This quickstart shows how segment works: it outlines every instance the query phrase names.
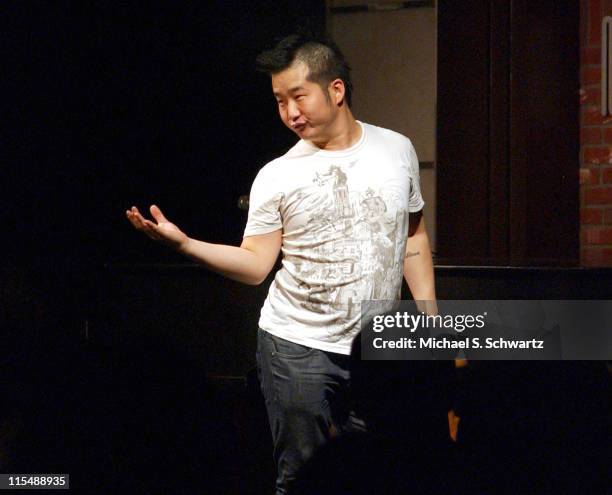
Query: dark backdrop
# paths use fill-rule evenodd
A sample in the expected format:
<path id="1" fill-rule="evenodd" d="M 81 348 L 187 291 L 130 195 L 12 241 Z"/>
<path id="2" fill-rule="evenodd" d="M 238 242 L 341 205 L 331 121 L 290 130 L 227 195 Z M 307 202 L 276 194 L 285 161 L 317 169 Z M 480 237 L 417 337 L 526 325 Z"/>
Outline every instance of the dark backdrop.
<path id="1" fill-rule="evenodd" d="M 129 229 L 123 211 L 134 203 L 142 208 L 154 202 L 191 235 L 213 241 L 239 243 L 247 214 L 236 207 L 238 195 L 247 194 L 258 168 L 296 141 L 277 118 L 268 78 L 254 71 L 254 57 L 278 36 L 308 25 L 319 29 L 324 23 L 324 1 L 277 1 L 161 2 L 13 2 L 3 5 L 3 71 L 8 83 L 2 136 L 8 152 L 3 162 L 3 189 L 4 263 L 30 266 L 62 263 L 90 268 L 109 262 L 161 261 L 178 260 L 173 254 L 146 242 Z"/>
<path id="2" fill-rule="evenodd" d="M 105 264 L 150 262 L 179 263 L 187 261 L 133 230 L 125 217 L 124 211 L 133 204 L 145 211 L 152 202 L 158 204 L 170 219 L 195 238 L 239 245 L 247 214 L 237 207 L 238 196 L 247 194 L 259 168 L 292 145 L 296 137 L 278 119 L 268 76 L 255 72 L 255 56 L 281 36 L 302 28 L 321 30 L 326 22 L 324 1 L 306 0 L 189 2 L 156 0 L 144 2 L 4 2 L 0 10 L 3 63 L 3 109 L 1 122 L 2 168 L 0 221 L 3 239 L 0 266 L 0 287 L 4 295 L 0 325 L 12 328 L 37 317 L 31 307 L 40 306 L 39 313 L 52 313 L 65 329 L 73 327 L 81 333 L 99 300 Z"/>
<path id="3" fill-rule="evenodd" d="M 150 286 L 155 294 L 182 299 L 190 285 L 175 277 L 169 292 L 157 291 L 159 276 L 152 282 L 122 279 L 110 267 L 149 262 L 168 264 L 186 261 L 134 231 L 125 218 L 126 207 L 159 204 L 168 216 L 192 236 L 216 242 L 239 244 L 247 213 L 237 208 L 238 195 L 247 194 L 258 169 L 296 141 L 279 121 L 267 76 L 255 73 L 254 56 L 277 38 L 302 26 L 320 30 L 324 23 L 324 1 L 303 0 L 190 2 L 149 0 L 145 2 L 15 1 L 0 4 L 0 48 L 2 55 L 0 141 L 2 250 L 0 256 L 0 396 L 12 398 L 0 407 L 0 472 L 68 472 L 78 493 L 151 493 L 144 483 L 163 471 L 165 480 L 193 478 L 191 491 L 211 493 L 245 493 L 245 489 L 226 487 L 238 483 L 236 473 L 251 469 L 263 473 L 244 477 L 249 485 L 271 482 L 269 436 L 265 428 L 253 458 L 263 462 L 245 462 L 248 447 L 239 447 L 230 423 L 237 399 L 208 388 L 204 377 L 206 354 L 181 334 L 185 327 L 195 336 L 202 322 L 175 323 L 183 307 L 164 297 L 160 302 L 169 311 L 142 309 L 164 330 L 156 334 L 139 319 L 134 337 L 121 318 L 136 318 L 136 307 L 121 297 L 128 291 L 142 307 L 152 300 L 142 296 Z M 257 399 L 247 409 L 257 425 L 266 425 Z M 203 319 L 234 302 L 232 293 Z M 195 364 L 183 348 L 197 347 L 199 361 Z M 215 278 L 204 282 L 208 294 L 219 289 Z M 211 306 L 193 302 L 198 316 Z M 216 339 L 247 348 L 239 339 Z M 218 479 L 223 489 L 214 491 Z M 224 355 L 212 348 L 210 355 Z"/>

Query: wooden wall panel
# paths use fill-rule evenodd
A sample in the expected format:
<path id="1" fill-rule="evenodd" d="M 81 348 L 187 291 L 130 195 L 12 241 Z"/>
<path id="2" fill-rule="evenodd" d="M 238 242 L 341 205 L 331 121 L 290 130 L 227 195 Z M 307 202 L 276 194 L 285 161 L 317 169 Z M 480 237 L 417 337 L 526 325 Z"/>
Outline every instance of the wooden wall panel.
<path id="1" fill-rule="evenodd" d="M 440 255 L 460 257 L 488 252 L 488 155 L 489 139 L 488 128 L 489 74 L 488 58 L 489 46 L 489 25 L 488 2 L 480 0 L 468 0 L 464 2 L 440 1 L 438 8 L 438 83 L 437 118 L 437 202 L 442 208 L 437 211 L 437 250 Z"/>
<path id="2" fill-rule="evenodd" d="M 443 0 L 438 3 L 438 118 L 437 125 L 438 183 L 437 248 L 439 261 L 459 264 L 570 265 L 578 263 L 579 216 L 578 171 L 579 8 L 576 0 L 529 2 L 525 0 L 505 0 L 457 2 Z"/>
<path id="3" fill-rule="evenodd" d="M 511 66 L 512 82 L 510 96 L 511 122 L 511 201 L 510 208 L 511 230 L 511 261 L 518 264 L 526 260 L 541 260 L 565 264 L 578 259 L 579 204 L 578 177 L 579 139 L 578 124 L 579 56 L 578 23 L 579 17 L 578 2 L 569 0 L 536 2 L 513 0 L 511 12 Z"/>

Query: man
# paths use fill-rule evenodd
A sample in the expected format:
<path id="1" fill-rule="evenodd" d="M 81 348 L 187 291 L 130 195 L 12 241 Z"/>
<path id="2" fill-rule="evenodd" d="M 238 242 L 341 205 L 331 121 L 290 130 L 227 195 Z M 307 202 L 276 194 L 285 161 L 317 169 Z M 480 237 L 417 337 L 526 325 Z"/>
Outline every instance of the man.
<path id="1" fill-rule="evenodd" d="M 214 271 L 244 283 L 259 284 L 268 276 L 282 248 L 282 268 L 277 272 L 261 312 L 257 354 L 258 368 L 274 442 L 274 454 L 278 469 L 277 494 L 285 494 L 289 483 L 316 448 L 334 435 L 365 428 L 363 421 L 352 412 L 348 398 L 350 379 L 348 360 L 352 341 L 360 329 L 360 301 L 368 299 L 398 299 L 403 273 L 415 300 L 435 301 L 433 269 L 429 242 L 421 212 L 424 204 L 419 189 L 418 161 L 412 143 L 403 135 L 357 121 L 350 110 L 352 88 L 349 67 L 333 42 L 292 35 L 258 57 L 258 69 L 269 73 L 282 122 L 301 139 L 290 151 L 261 168 L 253 184 L 244 238 L 240 247 L 211 244 L 192 239 L 167 220 L 157 206 L 150 207 L 155 222 L 143 218 L 135 207 L 125 213 L 134 226 L 154 239 L 161 241 Z"/>

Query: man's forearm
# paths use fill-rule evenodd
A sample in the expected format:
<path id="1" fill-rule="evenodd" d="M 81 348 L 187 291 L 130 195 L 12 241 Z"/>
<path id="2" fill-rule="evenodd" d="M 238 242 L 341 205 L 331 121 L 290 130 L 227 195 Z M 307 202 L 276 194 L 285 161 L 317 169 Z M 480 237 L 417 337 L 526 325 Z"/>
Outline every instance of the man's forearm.
<path id="1" fill-rule="evenodd" d="M 270 232 L 256 235 L 245 236 L 240 247 L 209 243 L 190 238 L 180 229 L 166 218 L 157 205 L 151 205 L 150 210 L 155 221 L 144 218 L 135 206 L 126 211 L 126 216 L 135 228 L 154 240 L 170 247 L 200 264 L 227 277 L 247 284 L 256 285 L 262 282 L 267 276 L 277 260 L 282 244 L 282 228 Z"/>
<path id="2" fill-rule="evenodd" d="M 256 285 L 262 282 L 268 272 L 262 271 L 262 263 L 259 262 L 257 254 L 243 247 L 209 243 L 189 238 L 177 251 L 211 270 L 221 274 L 231 279 L 251 285 Z"/>
<path id="3" fill-rule="evenodd" d="M 404 276 L 415 301 L 430 301 L 426 308 L 418 308 L 429 313 L 433 313 L 437 312 L 435 305 L 436 294 L 435 293 L 435 282 L 432 257 L 427 233 L 424 231 L 418 231 L 412 236 L 408 238 L 405 258 L 404 261 Z"/>

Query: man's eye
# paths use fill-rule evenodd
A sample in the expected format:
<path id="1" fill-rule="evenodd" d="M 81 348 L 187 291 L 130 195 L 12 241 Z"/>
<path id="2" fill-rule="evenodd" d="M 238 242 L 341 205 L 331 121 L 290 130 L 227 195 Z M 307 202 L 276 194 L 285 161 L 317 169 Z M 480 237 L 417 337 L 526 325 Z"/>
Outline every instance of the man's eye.
<path id="1" fill-rule="evenodd" d="M 299 101 L 305 98 L 305 95 L 297 95 L 296 98 L 297 101 Z"/>

